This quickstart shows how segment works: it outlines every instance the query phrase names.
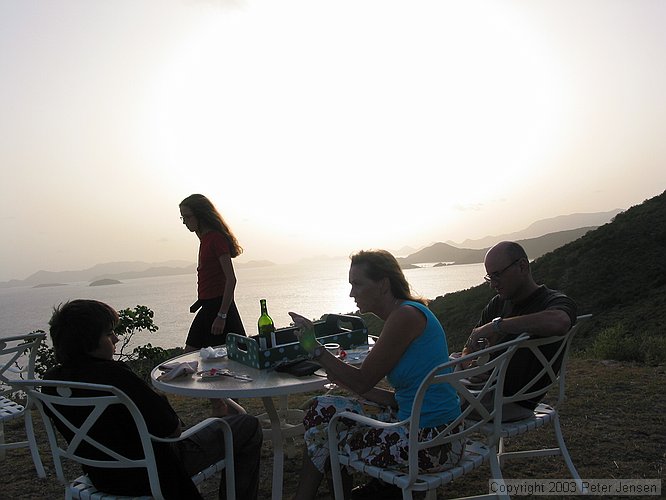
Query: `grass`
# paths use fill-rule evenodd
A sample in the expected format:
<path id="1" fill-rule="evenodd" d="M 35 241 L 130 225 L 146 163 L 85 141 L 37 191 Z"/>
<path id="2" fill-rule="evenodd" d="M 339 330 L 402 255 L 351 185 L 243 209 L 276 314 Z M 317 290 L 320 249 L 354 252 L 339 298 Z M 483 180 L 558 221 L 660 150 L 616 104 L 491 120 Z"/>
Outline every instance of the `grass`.
<path id="1" fill-rule="evenodd" d="M 581 477 L 589 479 L 663 479 L 666 454 L 666 367 L 581 359 L 571 359 L 567 376 L 567 399 L 560 411 L 565 439 Z M 36 426 L 42 457 L 47 473 L 47 479 L 38 479 L 27 449 L 9 450 L 4 461 L 0 462 L 2 481 L 0 499 L 62 499 L 63 490 L 56 480 L 42 425 L 37 417 Z M 503 469 L 506 479 L 568 478 L 568 471 L 560 458 L 540 458 L 527 461 L 517 460 L 506 465 Z M 438 491 L 438 498 L 450 498 L 488 492 L 489 467 L 485 466 Z M 186 424 L 192 425 L 209 414 L 208 401 L 169 395 L 170 401 Z M 301 457 L 300 445 L 294 455 L 285 461 L 284 498 L 290 498 L 297 486 Z M 508 447 L 514 449 L 554 442 L 552 429 L 544 429 L 508 441 Z M 270 443 L 265 443 L 263 448 L 260 499 L 269 499 L 271 491 L 272 451 Z M 20 438 L 23 429 L 21 421 L 5 424 L 6 441 Z M 259 400 L 241 400 L 249 413 L 258 414 L 264 410 Z M 217 481 L 211 480 L 206 483 L 204 494 L 207 499 L 217 498 Z M 318 498 L 332 498 L 325 481 L 320 488 Z M 308 398 L 310 394 L 292 400 L 293 407 Z"/>

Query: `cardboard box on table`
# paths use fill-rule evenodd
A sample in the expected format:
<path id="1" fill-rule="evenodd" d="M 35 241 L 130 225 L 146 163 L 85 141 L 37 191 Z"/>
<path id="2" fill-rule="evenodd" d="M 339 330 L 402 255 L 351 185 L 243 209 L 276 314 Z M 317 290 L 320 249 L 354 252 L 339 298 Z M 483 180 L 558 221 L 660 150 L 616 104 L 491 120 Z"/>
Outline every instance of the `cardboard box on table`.
<path id="1" fill-rule="evenodd" d="M 229 359 L 235 360 L 249 366 L 260 369 L 272 368 L 281 364 L 300 359 L 307 359 L 308 355 L 299 344 L 295 334 L 296 327 L 288 327 L 275 330 L 276 346 L 260 351 L 257 339 L 231 333 L 227 335 L 226 345 Z M 362 318 L 350 315 L 328 314 L 324 320 L 314 322 L 315 335 L 321 344 L 330 343 L 338 343 L 342 349 L 351 349 L 368 343 L 368 330 Z"/>

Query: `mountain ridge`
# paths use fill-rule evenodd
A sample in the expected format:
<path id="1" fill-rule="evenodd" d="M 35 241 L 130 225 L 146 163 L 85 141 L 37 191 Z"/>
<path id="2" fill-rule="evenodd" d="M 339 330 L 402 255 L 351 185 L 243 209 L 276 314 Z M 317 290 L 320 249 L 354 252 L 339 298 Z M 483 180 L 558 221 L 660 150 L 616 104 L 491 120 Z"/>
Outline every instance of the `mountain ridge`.
<path id="1" fill-rule="evenodd" d="M 446 243 L 438 242 L 406 257 L 398 259 L 402 266 L 423 263 L 438 262 L 460 264 L 482 263 L 485 255 L 490 246 L 479 249 L 458 248 Z M 579 238 L 588 232 L 598 227 L 592 226 L 546 234 L 535 238 L 519 240 L 512 240 L 521 244 L 531 259 L 536 259 L 557 248 Z"/>
<path id="2" fill-rule="evenodd" d="M 467 239 L 460 243 L 456 243 L 449 240 L 446 243 L 458 248 L 478 249 L 487 248 L 498 242 L 507 240 L 514 241 L 535 238 L 542 235 L 585 227 L 597 227 L 612 221 L 615 216 L 625 210 L 617 208 L 613 210 L 604 212 L 580 213 L 568 214 L 539 220 L 531 224 L 526 228 L 516 232 L 493 236 L 487 236 L 477 239 Z"/>
<path id="3" fill-rule="evenodd" d="M 40 270 L 22 280 L 14 279 L 0 283 L 0 288 L 19 286 L 33 286 L 54 283 L 92 281 L 103 279 L 127 279 L 160 276 L 188 274 L 196 272 L 196 264 L 182 260 L 170 260 L 154 263 L 139 261 L 123 261 L 103 263 L 82 270 L 56 271 Z M 435 243 L 414 252 L 411 246 L 404 246 L 395 254 L 400 255 L 412 251 L 407 257 L 397 258 L 406 269 L 422 262 L 454 262 L 458 264 L 482 262 L 485 250 L 493 244 L 504 239 L 516 241 L 520 235 L 531 229 L 552 227 L 552 221 L 557 220 L 559 224 L 570 225 L 582 215 L 591 217 L 600 222 L 608 222 L 620 209 L 612 211 L 587 214 L 572 214 L 536 221 L 524 230 L 496 237 L 489 237 L 479 240 L 464 240 L 469 242 L 490 241 L 488 245 L 479 249 L 471 248 L 459 248 L 449 242 L 445 243 Z M 554 243 L 561 247 L 562 242 L 553 242 L 543 243 L 549 239 L 546 238 L 532 248 L 527 240 L 520 240 L 530 248 L 529 255 L 540 255 L 546 251 L 554 250 Z M 234 262 L 236 268 L 250 267 L 262 267 L 276 265 L 272 262 L 264 259 L 246 262 Z M 423 257 L 414 257 L 425 255 L 427 250 L 435 246 L 446 248 L 446 252 L 434 255 L 427 260 L 419 260 Z M 535 240 L 548 235 L 544 233 L 536 238 L 530 238 Z M 570 231 L 579 231 L 586 228 L 579 227 Z M 456 257 L 450 258 L 451 253 Z"/>

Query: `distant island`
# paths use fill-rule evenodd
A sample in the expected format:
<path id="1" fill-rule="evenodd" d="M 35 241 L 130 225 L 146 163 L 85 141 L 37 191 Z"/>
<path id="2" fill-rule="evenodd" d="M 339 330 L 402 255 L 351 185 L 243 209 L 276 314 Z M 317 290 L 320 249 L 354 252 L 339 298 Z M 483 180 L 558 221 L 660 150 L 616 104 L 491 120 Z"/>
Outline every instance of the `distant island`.
<path id="1" fill-rule="evenodd" d="M 234 266 L 240 268 L 255 268 L 275 266 L 276 265 L 274 262 L 266 260 L 253 260 L 246 262 L 234 262 Z"/>
<path id="2" fill-rule="evenodd" d="M 109 285 L 122 284 L 122 282 L 118 280 L 112 279 L 99 279 L 101 280 L 97 280 L 90 283 L 89 286 L 102 286 Z"/>
<path id="3" fill-rule="evenodd" d="M 41 287 L 60 286 L 67 283 L 90 282 L 90 286 L 117 284 L 102 280 L 123 280 L 164 276 L 186 275 L 196 275 L 196 264 L 185 261 L 169 261 L 157 263 L 150 263 L 138 261 L 122 261 L 99 264 L 87 269 L 72 271 L 38 271 L 24 280 L 11 280 L 7 282 L 0 282 L 0 288 L 23 286 Z M 277 264 L 267 260 L 254 260 L 245 262 L 234 262 L 234 266 L 238 268 L 260 268 L 273 266 Z"/>
<path id="4" fill-rule="evenodd" d="M 420 267 L 416 265 L 404 262 L 400 262 L 399 260 L 399 262 L 401 269 L 405 270 L 410 269 L 416 269 Z"/>

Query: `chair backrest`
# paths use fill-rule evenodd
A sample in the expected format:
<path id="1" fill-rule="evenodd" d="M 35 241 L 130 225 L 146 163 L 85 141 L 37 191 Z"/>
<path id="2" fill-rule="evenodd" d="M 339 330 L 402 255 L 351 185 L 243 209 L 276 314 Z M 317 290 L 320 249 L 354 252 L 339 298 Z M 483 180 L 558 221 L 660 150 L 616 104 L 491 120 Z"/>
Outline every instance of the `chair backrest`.
<path id="1" fill-rule="evenodd" d="M 71 482 L 65 475 L 62 463 L 65 458 L 83 465 L 102 468 L 146 468 L 152 495 L 156 498 L 163 498 L 159 481 L 151 437 L 143 417 L 134 402 L 122 391 L 112 386 L 77 382 L 48 380 L 26 380 L 15 384 L 27 393 L 39 410 L 45 425 L 58 479 L 66 486 Z M 89 433 L 105 410 L 112 405 L 123 405 L 132 417 L 136 426 L 143 451 L 141 458 L 128 457 L 94 439 Z M 72 435 L 68 442 L 59 438 L 56 423 L 62 428 L 66 428 Z M 45 392 L 44 388 L 54 388 L 55 395 Z M 91 452 L 95 454 L 96 458 L 90 458 Z"/>
<path id="2" fill-rule="evenodd" d="M 34 369 L 39 346 L 45 338 L 45 333 L 33 333 L 29 334 L 0 338 L 0 386 L 11 386 L 13 382 L 18 377 L 10 375 L 12 373 L 17 374 L 19 378 L 34 379 Z"/>
<path id="3" fill-rule="evenodd" d="M 592 314 L 577 316 L 576 324 L 563 336 L 549 337 L 535 337 L 527 338 L 519 345 L 519 349 L 528 349 L 540 364 L 540 370 L 531 380 L 527 381 L 522 388 L 514 394 L 503 396 L 503 404 L 515 403 L 521 401 L 539 399 L 545 395 L 549 390 L 557 385 L 558 391 L 556 405 L 562 404 L 564 397 L 566 366 L 568 361 L 572 341 L 581 323 L 590 318 Z M 546 346 L 553 346 L 549 356 L 543 353 Z"/>
<path id="4" fill-rule="evenodd" d="M 415 397 L 409 422 L 410 433 L 409 444 L 409 474 L 412 481 L 418 473 L 418 453 L 421 449 L 442 445 L 454 441 L 467 439 L 470 435 L 478 433 L 482 425 L 495 421 L 501 422 L 501 391 L 508 363 L 516 350 L 525 337 L 521 337 L 502 344 L 484 349 L 482 354 L 488 354 L 490 359 L 482 364 L 477 364 L 478 352 L 451 360 L 434 368 L 422 382 Z M 421 409 L 427 390 L 434 384 L 450 384 L 456 390 L 461 401 L 461 414 L 429 441 L 419 441 L 418 433 Z M 489 436 L 489 444 L 494 445 L 500 440 L 500 429 L 498 425 L 495 433 Z M 489 399 L 495 402 L 490 409 L 482 403 Z M 474 421 L 464 422 L 474 414 Z"/>

